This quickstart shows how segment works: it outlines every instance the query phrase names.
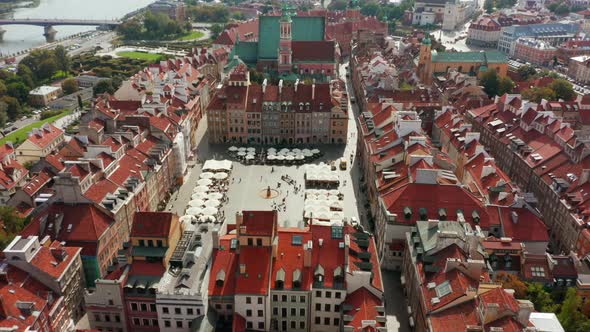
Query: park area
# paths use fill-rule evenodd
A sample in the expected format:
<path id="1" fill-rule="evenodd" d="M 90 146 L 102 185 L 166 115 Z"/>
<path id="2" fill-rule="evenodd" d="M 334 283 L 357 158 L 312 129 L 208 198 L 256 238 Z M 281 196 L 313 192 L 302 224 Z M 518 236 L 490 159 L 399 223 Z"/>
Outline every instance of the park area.
<path id="1" fill-rule="evenodd" d="M 116 55 L 120 57 L 123 57 L 135 59 L 153 61 L 157 61 L 161 59 L 163 55 L 159 54 L 142 52 L 134 51 L 123 51 L 121 52 L 117 52 Z"/>
<path id="2" fill-rule="evenodd" d="M 199 31 L 191 31 L 181 36 L 175 40 L 183 41 L 187 41 L 196 40 L 201 38 L 205 35 L 203 32 Z"/>
<path id="3" fill-rule="evenodd" d="M 63 112 L 57 115 L 38 121 L 27 126 L 21 128 L 7 135 L 0 140 L 0 146 L 7 142 L 11 142 L 16 145 L 21 143 L 27 138 L 28 134 L 31 130 L 35 128 L 39 128 L 46 123 L 52 123 L 57 120 L 71 113 L 71 110 L 64 110 Z"/>

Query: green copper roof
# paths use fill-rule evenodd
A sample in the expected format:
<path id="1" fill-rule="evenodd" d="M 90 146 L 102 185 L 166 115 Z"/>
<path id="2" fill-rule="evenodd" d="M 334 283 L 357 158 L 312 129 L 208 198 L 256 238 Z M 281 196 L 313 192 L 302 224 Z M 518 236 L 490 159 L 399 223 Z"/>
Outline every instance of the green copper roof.
<path id="1" fill-rule="evenodd" d="M 422 43 L 424 45 L 431 45 L 431 39 L 427 36 L 423 38 Z"/>
<path id="2" fill-rule="evenodd" d="M 238 42 L 234 47 L 235 51 L 235 55 L 238 55 L 241 60 L 247 63 L 256 63 L 258 55 L 258 42 Z M 232 58 L 233 60 L 233 55 Z"/>
<path id="3" fill-rule="evenodd" d="M 469 62 L 492 63 L 507 63 L 507 58 L 505 54 L 498 51 L 483 51 L 481 52 L 432 52 L 432 62 Z"/>
<path id="4" fill-rule="evenodd" d="M 259 21 L 259 39 L 257 52 L 260 59 L 277 59 L 278 55 L 277 51 L 279 47 L 280 37 L 280 21 L 281 17 L 277 16 L 260 16 Z M 325 21 L 324 17 L 302 17 L 294 16 L 292 19 L 292 41 L 319 41 L 323 40 L 325 28 Z M 242 57 L 241 53 L 238 53 L 244 62 L 250 62 L 246 58 Z"/>

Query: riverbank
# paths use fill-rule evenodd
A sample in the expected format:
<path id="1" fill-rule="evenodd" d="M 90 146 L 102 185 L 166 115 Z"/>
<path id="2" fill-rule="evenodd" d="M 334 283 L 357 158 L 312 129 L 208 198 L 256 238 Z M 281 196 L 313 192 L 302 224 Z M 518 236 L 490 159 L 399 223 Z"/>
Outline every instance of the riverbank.
<path id="1" fill-rule="evenodd" d="M 5 3 L 5 2 L 0 3 L 0 17 L 7 17 L 14 12 L 14 10 L 21 8 L 35 8 L 39 6 L 41 0 L 14 0 L 13 2 L 9 2 Z"/>

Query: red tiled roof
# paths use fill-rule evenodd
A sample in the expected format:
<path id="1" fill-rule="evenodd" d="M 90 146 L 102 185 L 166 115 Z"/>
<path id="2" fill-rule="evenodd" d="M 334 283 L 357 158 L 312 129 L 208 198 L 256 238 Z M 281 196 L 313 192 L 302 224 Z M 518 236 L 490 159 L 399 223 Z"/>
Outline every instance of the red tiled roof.
<path id="1" fill-rule="evenodd" d="M 84 194 L 87 198 L 100 205 L 107 194 L 116 192 L 119 186 L 107 179 L 101 179 L 89 187 Z"/>
<path id="2" fill-rule="evenodd" d="M 283 289 L 291 289 L 293 284 L 293 274 L 297 269 L 301 274 L 301 290 L 309 290 L 313 279 L 313 272 L 311 267 L 304 267 L 304 246 L 308 241 L 312 240 L 312 235 L 308 228 L 301 230 L 302 229 L 281 228 L 279 231 L 279 239 L 277 252 L 277 256 L 274 261 L 273 265 L 273 269 L 271 277 L 271 288 L 276 288 L 277 274 L 279 270 L 283 270 L 285 274 Z M 294 235 L 302 238 L 300 244 L 293 244 L 293 239 Z"/>
<path id="3" fill-rule="evenodd" d="M 27 195 L 32 196 L 34 195 L 48 183 L 52 178 L 49 173 L 43 170 L 36 176 L 29 180 L 27 184 L 23 187 L 23 190 Z"/>
<path id="4" fill-rule="evenodd" d="M 527 242 L 549 242 L 549 237 L 547 228 L 542 220 L 529 210 L 525 208 L 518 208 L 498 207 L 501 214 L 502 228 L 504 232 L 504 236 L 509 237 L 516 241 Z M 516 219 L 516 223 L 513 219 L 514 215 Z"/>
<path id="5" fill-rule="evenodd" d="M 292 46 L 293 62 L 297 62 L 316 61 L 324 61 L 335 62 L 335 46 L 334 41 L 293 41 Z"/>
<path id="6" fill-rule="evenodd" d="M 351 326 L 355 330 L 364 328 L 364 321 L 375 321 L 375 325 L 374 328 L 379 327 L 384 327 L 383 323 L 376 321 L 376 317 L 380 315 L 375 307 L 383 305 L 381 299 L 376 296 L 365 288 L 361 287 L 347 296 L 344 303 L 351 306 L 353 308 L 345 313 L 343 313 L 352 317 L 350 322 L 345 324 L 345 326 Z"/>
<path id="7" fill-rule="evenodd" d="M 143 212 L 139 211 L 134 214 L 134 219 L 130 237 L 150 237 L 167 238 L 175 220 L 174 214 L 167 212 Z"/>
<path id="8" fill-rule="evenodd" d="M 264 295 L 268 294 L 269 287 L 271 248 L 269 247 L 251 247 L 243 246 L 240 248 L 239 261 L 239 265 L 245 264 L 245 274 L 238 273 L 236 277 L 236 283 L 235 294 L 249 294 Z"/>
<path id="9" fill-rule="evenodd" d="M 55 141 L 59 137 L 65 132 L 49 123 L 48 123 L 37 130 L 33 130 L 39 134 L 34 134 L 28 137 L 27 140 L 42 149 L 43 149 Z"/>
<path id="10" fill-rule="evenodd" d="M 5 163 L 1 161 L 0 170 L 0 188 L 7 190 L 14 188 L 18 184 L 27 176 L 28 170 L 18 162 L 13 159 L 9 159 L 9 161 Z"/>
<path id="11" fill-rule="evenodd" d="M 55 241 L 48 247 L 41 246 L 31 261 L 31 264 L 38 268 L 39 270 L 44 272 L 55 278 L 60 278 L 67 268 L 78 256 L 82 249 L 78 247 L 70 247 L 62 246 L 59 241 Z"/>
<path id="12" fill-rule="evenodd" d="M 236 239 L 235 235 L 227 235 L 220 238 L 220 244 L 219 249 L 214 250 L 212 254 L 213 260 L 212 258 L 211 271 L 209 281 L 208 292 L 209 296 L 233 296 L 235 292 L 237 264 L 237 255 L 236 250 L 230 248 L 232 239 Z M 219 286 L 217 283 L 217 277 L 219 273 L 222 278 L 220 271 L 223 275 L 223 282 Z"/>
<path id="13" fill-rule="evenodd" d="M 267 236 L 271 236 L 277 228 L 278 213 L 275 211 L 243 211 L 243 219 L 239 231 L 241 235 Z"/>
<path id="14" fill-rule="evenodd" d="M 131 265 L 131 268 L 129 272 L 129 276 L 135 276 L 139 275 L 144 276 L 150 276 L 161 277 L 166 271 L 164 265 L 160 262 L 151 262 L 140 260 L 134 260 Z"/>

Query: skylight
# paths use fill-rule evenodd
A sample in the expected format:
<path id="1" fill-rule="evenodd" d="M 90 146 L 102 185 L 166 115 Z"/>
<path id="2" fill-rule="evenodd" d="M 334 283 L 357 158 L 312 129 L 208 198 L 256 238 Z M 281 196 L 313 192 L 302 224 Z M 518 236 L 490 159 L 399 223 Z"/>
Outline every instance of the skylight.
<path id="1" fill-rule="evenodd" d="M 452 291 L 450 283 L 447 281 L 445 281 L 437 286 L 436 286 L 435 290 L 438 298 L 441 298 L 451 293 Z"/>
<path id="2" fill-rule="evenodd" d="M 331 229 L 331 235 L 332 239 L 342 239 L 343 237 L 343 227 L 339 226 L 332 226 Z"/>
<path id="3" fill-rule="evenodd" d="M 302 236 L 300 235 L 293 235 L 292 238 L 292 244 L 295 245 L 302 245 Z"/>

